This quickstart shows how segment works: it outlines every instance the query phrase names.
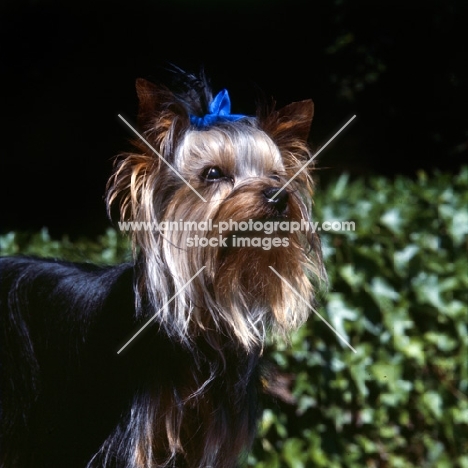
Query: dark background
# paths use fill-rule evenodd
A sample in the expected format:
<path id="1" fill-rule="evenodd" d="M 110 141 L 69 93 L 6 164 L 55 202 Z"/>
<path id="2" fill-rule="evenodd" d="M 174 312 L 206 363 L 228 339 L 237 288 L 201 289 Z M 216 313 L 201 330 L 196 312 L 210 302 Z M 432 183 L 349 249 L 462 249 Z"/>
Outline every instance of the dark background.
<path id="1" fill-rule="evenodd" d="M 137 103 L 134 87 L 136 77 L 158 80 L 160 69 L 170 62 L 192 72 L 204 65 L 216 91 L 228 87 L 234 113 L 253 113 L 258 90 L 275 97 L 280 105 L 311 97 L 315 103 L 315 114 L 310 143 L 317 149 L 355 113 L 358 118 L 319 156 L 319 184 L 327 184 L 339 173 L 348 172 L 355 176 L 404 174 L 413 177 L 419 169 L 455 172 L 468 159 L 467 14 L 466 2 L 447 1 L 363 2 L 354 0 L 304 1 L 140 1 L 12 1 L 0 5 L 0 75 L 2 94 L 2 129 L 0 161 L 1 232 L 21 229 L 36 230 L 46 225 L 53 235 L 97 235 L 108 226 L 103 199 L 104 188 L 111 169 L 111 157 L 128 148 L 129 130 L 116 116 L 120 113 L 134 123 Z"/>

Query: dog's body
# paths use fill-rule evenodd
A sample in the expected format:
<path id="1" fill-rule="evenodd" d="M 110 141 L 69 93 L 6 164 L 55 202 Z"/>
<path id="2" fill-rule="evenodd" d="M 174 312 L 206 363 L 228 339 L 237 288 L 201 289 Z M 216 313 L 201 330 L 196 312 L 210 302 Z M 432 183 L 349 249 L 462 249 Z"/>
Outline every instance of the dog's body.
<path id="1" fill-rule="evenodd" d="M 252 437 L 255 429 L 258 353 L 240 357 L 234 349 L 226 349 L 222 359 L 208 346 L 200 343 L 199 357 L 168 339 L 159 329 L 149 329 L 120 355 L 116 352 L 130 334 L 136 330 L 132 267 L 128 265 L 103 269 L 92 266 L 30 259 L 2 259 L 0 263 L 2 275 L 1 303 L 9 305 L 11 312 L 9 318 L 2 314 L 2 365 L 11 372 L 3 382 L 2 441 L 1 457 L 5 467 L 85 467 L 106 440 L 104 450 L 90 463 L 90 467 L 107 467 L 158 466 L 149 461 L 151 453 L 161 464 L 170 452 L 166 433 L 173 433 L 192 460 L 203 460 L 204 466 L 232 466 L 231 453 L 237 453 Z M 193 396 L 215 368 L 220 372 L 226 367 L 223 378 L 216 378 L 201 400 Z M 181 432 L 177 434 L 178 419 L 183 415 L 185 421 Z M 176 458 L 174 466 L 199 466 L 184 463 Z M 28 307 L 24 306 L 23 297 L 28 297 Z M 143 440 L 133 440 L 137 432 Z M 200 382 L 195 381 L 194 370 Z"/>
<path id="2" fill-rule="evenodd" d="M 148 144 L 136 141 L 138 152 L 120 156 L 108 187 L 108 205 L 119 204 L 122 218 L 152 223 L 188 220 L 196 223 L 195 232 L 139 230 L 132 232 L 136 263 L 108 268 L 29 258 L 0 258 L 1 433 L 0 464 L 1 468 L 144 468 L 157 467 L 198 468 L 234 468 L 249 448 L 255 435 L 260 387 L 260 361 L 266 330 L 287 334 L 306 320 L 314 293 L 310 278 L 323 276 L 318 238 L 311 232 L 290 232 L 278 228 L 278 222 L 310 221 L 311 180 L 305 171 L 297 173 L 309 156 L 306 139 L 314 108 L 309 100 L 252 118 L 233 116 L 215 105 L 225 105 L 227 93 L 213 99 L 205 81 L 188 76 L 185 93 L 178 95 L 139 79 L 137 86 L 140 103 L 139 118 Z M 230 227 L 223 241 L 220 225 L 226 221 L 276 223 L 274 231 L 261 235 L 262 244 L 237 246 L 237 239 L 244 230 Z M 193 246 L 195 234 L 207 244 Z M 296 174 L 286 190 L 280 188 Z M 209 102 L 210 118 L 203 118 Z M 249 243 L 255 233 L 250 223 Z M 272 244 L 273 238 L 281 236 L 282 242 Z M 122 347 L 136 333 L 133 340 Z"/>

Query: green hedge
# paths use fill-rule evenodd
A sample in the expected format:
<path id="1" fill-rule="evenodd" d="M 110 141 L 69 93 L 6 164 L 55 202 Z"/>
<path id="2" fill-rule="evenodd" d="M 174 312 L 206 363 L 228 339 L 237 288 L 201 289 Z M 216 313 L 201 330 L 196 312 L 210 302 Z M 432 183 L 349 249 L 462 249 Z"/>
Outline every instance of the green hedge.
<path id="1" fill-rule="evenodd" d="M 330 282 L 328 291 L 321 292 L 319 313 L 355 348 L 356 354 L 322 321 L 315 316 L 293 337 L 291 344 L 277 343 L 268 347 L 267 353 L 278 381 L 291 381 L 292 396 L 267 400 L 258 439 L 246 465 L 258 468 L 349 467 L 468 468 L 468 167 L 456 175 L 438 173 L 430 177 L 421 172 L 416 180 L 400 177 L 391 180 L 380 178 L 352 181 L 343 176 L 315 195 L 315 219 L 319 220 L 355 221 L 355 232 L 325 232 L 321 234 Z M 30 236 L 11 233 L 1 237 L 2 254 L 20 252 L 113 264 L 128 257 L 127 242 L 110 230 L 95 242 L 52 241 L 46 231 Z"/>

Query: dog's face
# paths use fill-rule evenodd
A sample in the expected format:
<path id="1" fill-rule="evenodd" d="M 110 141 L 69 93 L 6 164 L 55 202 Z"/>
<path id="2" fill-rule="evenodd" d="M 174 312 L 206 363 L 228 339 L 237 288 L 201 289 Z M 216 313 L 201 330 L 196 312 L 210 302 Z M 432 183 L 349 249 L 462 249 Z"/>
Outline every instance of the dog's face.
<path id="1" fill-rule="evenodd" d="M 137 144 L 142 154 L 129 154 L 122 157 L 110 182 L 108 199 L 109 203 L 119 198 L 122 217 L 135 221 L 154 223 L 154 229 L 133 232 L 134 246 L 145 269 L 140 278 L 140 295 L 150 303 L 168 332 L 185 342 L 201 333 L 213 332 L 233 338 L 247 350 L 263 343 L 265 329 L 272 328 L 278 332 L 286 332 L 300 325 L 308 316 L 313 298 L 312 278 L 321 276 L 323 272 L 318 237 L 309 228 L 312 194 L 312 181 L 305 166 L 309 157 L 306 140 L 313 113 L 312 101 L 296 103 L 261 117 L 221 123 L 200 129 L 191 126 L 187 112 L 172 94 L 140 80 L 137 87 L 140 98 L 140 122 L 145 130 L 144 137 L 157 154 L 142 142 Z M 161 308 L 172 296 L 178 294 L 169 306 Z"/>

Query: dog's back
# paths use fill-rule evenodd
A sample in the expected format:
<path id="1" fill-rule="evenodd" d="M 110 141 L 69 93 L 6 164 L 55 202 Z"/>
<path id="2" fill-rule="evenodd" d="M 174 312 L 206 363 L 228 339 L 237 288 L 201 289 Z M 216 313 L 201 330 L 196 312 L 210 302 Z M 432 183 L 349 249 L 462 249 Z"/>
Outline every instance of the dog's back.
<path id="1" fill-rule="evenodd" d="M 84 467 L 118 420 L 121 409 L 129 395 L 125 373 L 129 372 L 125 359 L 117 359 L 116 349 L 129 331 L 134 318 L 133 271 L 128 265 L 111 268 L 101 268 L 87 264 L 77 264 L 31 258 L 0 257 L 0 356 L 1 426 L 0 467 Z"/>
<path id="2" fill-rule="evenodd" d="M 120 354 L 116 353 L 125 342 L 148 318 L 139 317 L 135 310 L 134 267 L 129 265 L 104 268 L 91 265 L 26 258 L 0 258 L 0 328 L 1 334 L 0 357 L 1 420 L 0 431 L 0 468 L 123 468 L 155 466 L 190 467 L 214 466 L 230 468 L 236 466 L 237 455 L 253 440 L 258 412 L 256 395 L 259 381 L 257 353 L 245 357 L 227 345 L 222 357 L 209 345 L 201 343 L 197 356 L 168 337 L 156 322 Z M 172 453 L 173 447 L 184 446 L 184 451 Z M 177 439 L 171 439 L 178 430 Z"/>

